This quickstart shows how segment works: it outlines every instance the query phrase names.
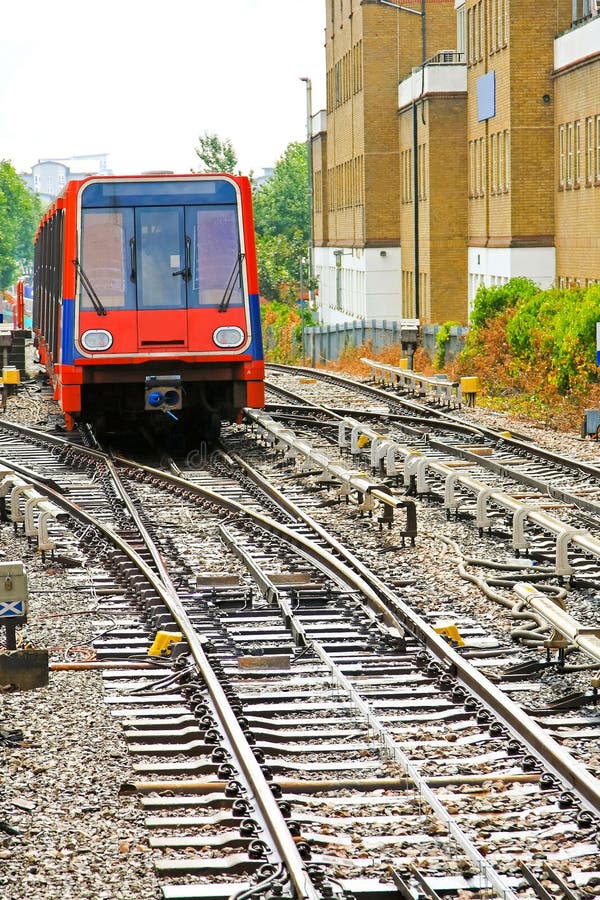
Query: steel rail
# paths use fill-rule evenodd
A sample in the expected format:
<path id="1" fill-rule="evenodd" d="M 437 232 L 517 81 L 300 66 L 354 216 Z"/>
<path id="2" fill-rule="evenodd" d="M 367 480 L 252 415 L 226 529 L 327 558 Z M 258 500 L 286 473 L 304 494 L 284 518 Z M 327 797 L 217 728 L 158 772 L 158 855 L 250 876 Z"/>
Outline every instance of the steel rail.
<path id="1" fill-rule="evenodd" d="M 513 735 L 532 749 L 548 769 L 567 783 L 587 804 L 596 814 L 600 816 L 600 781 L 566 751 L 535 722 L 524 714 L 523 710 L 457 652 L 399 597 L 386 592 L 387 607 L 379 598 L 376 591 L 333 554 L 282 524 L 231 499 L 221 497 L 209 489 L 158 471 L 124 460 L 118 460 L 124 464 L 133 465 L 169 481 L 178 486 L 192 491 L 251 520 L 270 532 L 291 543 L 314 562 L 336 573 L 366 597 L 373 597 L 386 622 L 396 629 L 406 629 L 416 636 L 456 679 L 461 682 L 504 722 Z"/>
<path id="2" fill-rule="evenodd" d="M 177 598 L 177 592 L 170 577 L 162 557 L 143 522 L 134 503 L 123 485 L 115 463 L 108 457 L 105 463 L 117 490 L 135 526 L 138 530 L 152 559 L 161 580 L 173 597 Z"/>
<path id="3" fill-rule="evenodd" d="M 349 418 L 342 425 L 352 430 L 352 452 L 357 453 L 356 434 L 365 435 L 377 447 L 379 443 L 384 451 L 387 445 L 404 459 L 404 481 L 407 486 L 415 479 L 417 493 L 424 493 L 429 487 L 427 476 L 428 471 L 444 479 L 444 507 L 450 510 L 459 506 L 454 493 L 456 485 L 460 485 L 474 495 L 476 502 L 476 526 L 481 529 L 490 527 L 492 523 L 488 515 L 488 504 L 492 503 L 508 512 L 513 518 L 513 549 L 526 550 L 529 544 L 524 532 L 524 524 L 528 520 L 557 537 L 556 552 L 556 575 L 569 576 L 574 572 L 568 561 L 568 546 L 574 544 L 587 553 L 600 559 L 600 540 L 584 529 L 577 529 L 545 511 L 539 504 L 528 504 L 504 491 L 493 488 L 469 474 L 444 462 L 426 455 L 420 450 L 416 450 L 383 437 L 370 427 Z M 570 499 L 570 495 L 565 494 L 565 500 Z M 512 477 L 508 469 L 505 474 Z"/>
<path id="4" fill-rule="evenodd" d="M 583 625 L 567 613 L 565 609 L 539 590 L 533 585 L 525 581 L 515 584 L 513 592 L 550 625 L 584 653 L 600 665 L 600 626 L 591 627 Z"/>
<path id="5" fill-rule="evenodd" d="M 366 596 L 373 597 L 377 609 L 381 611 L 385 621 L 397 629 L 407 629 L 421 639 L 424 644 L 446 667 L 507 724 L 514 735 L 532 748 L 540 757 L 548 768 L 570 785 L 595 812 L 600 815 L 600 781 L 594 777 L 529 717 L 525 717 L 521 708 L 507 697 L 464 659 L 399 597 L 385 598 L 390 607 L 381 601 L 374 590 L 349 568 L 330 553 L 283 525 L 229 498 L 222 497 L 205 487 L 196 485 L 170 474 L 117 457 L 115 462 L 140 470 L 204 497 L 208 500 L 256 522 L 269 531 L 277 534 L 304 550 L 309 558 L 338 572 L 361 592 L 366 588 Z M 97 521 L 97 527 L 138 565 L 169 607 L 172 598 L 160 580 L 129 545 L 102 523 Z M 94 519 L 65 497 L 46 488 L 54 497 L 56 503 L 87 524 Z M 199 645 L 200 659 L 204 662 L 204 653 Z"/>
<path id="6" fill-rule="evenodd" d="M 410 630 L 451 673 L 502 719 L 517 738 L 534 750 L 548 768 L 570 786 L 596 814 L 600 814 L 600 781 L 581 765 L 538 725 L 523 713 L 522 709 L 507 697 L 464 659 L 399 597 L 394 597 L 391 612 L 377 597 L 377 605 L 384 610 L 386 619 Z M 115 459 L 118 463 L 136 468 L 204 497 L 208 500 L 259 524 L 267 530 L 277 534 L 304 549 L 308 558 L 318 561 L 340 571 L 360 590 L 364 582 L 331 554 L 277 522 L 229 498 L 224 498 L 206 488 L 154 469 L 123 459 Z M 171 598 L 161 582 L 132 548 L 109 528 L 60 494 L 45 486 L 46 491 L 52 493 L 56 503 L 69 511 L 75 518 L 88 524 L 92 522 L 109 540 L 119 546 L 140 569 L 169 607 Z M 200 661 L 207 665 L 200 642 L 193 647 Z M 182 622 L 188 618 L 182 608 Z"/>
<path id="7" fill-rule="evenodd" d="M 227 737 L 238 754 L 236 760 L 242 769 L 270 832 L 270 838 L 285 865 L 288 876 L 298 900 L 320 900 L 321 896 L 308 877 L 304 863 L 270 787 L 236 718 L 223 689 L 216 678 L 193 624 L 172 586 L 167 586 L 163 581 L 146 563 L 133 547 L 108 526 L 67 498 L 46 487 L 47 492 L 54 494 L 54 501 L 79 521 L 96 528 L 113 545 L 126 555 L 157 593 L 186 638 L 191 654 L 206 684 L 207 689 L 221 717 L 221 723 Z M 209 492 L 213 501 L 218 502 L 218 495 Z M 155 476 L 164 475 L 157 470 L 151 470 Z"/>
<path id="8" fill-rule="evenodd" d="M 577 472 L 583 472 L 600 480 L 600 467 L 587 462 L 560 455 L 532 444 L 528 438 L 513 431 L 496 431 L 483 425 L 468 426 L 455 414 L 432 408 L 397 396 L 374 386 L 357 382 L 338 373 L 324 372 L 319 370 L 269 363 L 267 368 L 276 371 L 290 372 L 297 371 L 314 378 L 339 384 L 355 392 L 365 392 L 371 394 L 382 402 L 395 403 L 426 415 L 430 419 L 435 419 L 475 431 L 495 442 L 501 441 L 508 446 L 528 454 L 533 454 L 539 458 L 555 464 L 563 466 Z M 281 391 L 285 390 L 275 385 L 276 390 Z"/>
<path id="9" fill-rule="evenodd" d="M 466 434 L 475 434 L 494 443 L 499 442 L 519 452 L 591 477 L 596 477 L 599 481 L 598 489 L 600 494 L 600 468 L 588 463 L 561 456 L 533 445 L 524 439 L 506 432 L 497 432 L 482 426 L 467 426 L 451 414 L 425 407 L 417 407 L 423 412 L 429 413 L 430 419 L 419 419 L 418 424 L 431 427 L 435 420 L 442 428 L 446 426 Z M 469 452 L 468 447 L 456 447 L 442 440 L 427 436 L 428 447 L 442 453 L 458 457 L 480 467 L 537 490 L 563 503 L 572 504 L 584 512 L 596 517 L 600 516 L 600 502 L 590 500 L 551 484 L 547 484 L 534 477 L 494 460 Z M 385 447 L 392 447 L 392 453 L 403 455 L 406 448 L 393 439 L 383 436 L 381 432 L 358 421 L 354 416 L 362 414 L 360 410 L 344 413 L 336 409 L 315 405 L 317 411 L 326 412 L 338 422 L 340 428 L 350 425 L 372 439 L 374 445 L 379 443 L 382 454 Z M 394 397 L 376 388 L 353 382 L 342 376 L 329 373 L 325 375 L 317 372 L 316 376 L 329 381 L 338 382 L 351 389 L 372 393 L 383 401 L 394 402 L 404 405 L 408 401 Z M 291 398 L 296 398 L 293 393 L 275 385 L 272 389 Z M 422 439 L 423 434 L 415 429 L 410 429 L 403 425 L 405 431 Z M 422 470 L 428 465 L 423 459 Z M 384 419 L 388 418 L 386 414 L 380 414 Z M 409 408 L 417 406 L 411 402 Z"/>
<path id="10" fill-rule="evenodd" d="M 448 834 L 478 868 L 480 874 L 503 900 L 517 900 L 517 896 L 505 881 L 487 861 L 463 830 L 456 823 L 418 768 L 398 746 L 394 738 L 364 700 L 327 651 L 309 637 L 289 603 L 283 598 L 277 587 L 237 542 L 223 525 L 221 530 L 228 546 L 252 573 L 262 581 L 264 595 L 282 611 L 286 624 L 301 641 L 303 646 L 310 647 L 332 677 L 362 716 L 368 728 L 377 735 L 386 752 L 400 767 L 403 774 L 419 795 L 425 801 L 448 830 Z"/>

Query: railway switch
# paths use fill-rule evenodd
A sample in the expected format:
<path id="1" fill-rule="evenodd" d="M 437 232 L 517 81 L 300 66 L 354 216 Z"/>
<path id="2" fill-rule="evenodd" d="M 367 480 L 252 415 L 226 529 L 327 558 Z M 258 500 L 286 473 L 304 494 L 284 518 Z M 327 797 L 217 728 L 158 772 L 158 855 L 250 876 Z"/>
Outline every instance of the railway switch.
<path id="1" fill-rule="evenodd" d="M 174 632 L 158 631 L 154 641 L 147 654 L 152 657 L 160 657 L 171 656 L 174 644 L 182 641 L 183 637 L 182 633 L 178 632 Z"/>
<path id="2" fill-rule="evenodd" d="M 434 631 L 438 634 L 447 638 L 451 642 L 459 646 L 464 646 L 465 643 L 455 623 L 451 622 L 440 622 L 434 626 Z"/>

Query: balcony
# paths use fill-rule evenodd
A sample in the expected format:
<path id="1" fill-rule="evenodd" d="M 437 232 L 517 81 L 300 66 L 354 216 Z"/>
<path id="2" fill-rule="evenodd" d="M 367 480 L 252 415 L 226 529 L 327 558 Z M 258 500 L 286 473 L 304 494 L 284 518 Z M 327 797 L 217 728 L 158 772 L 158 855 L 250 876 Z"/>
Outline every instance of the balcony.
<path id="1" fill-rule="evenodd" d="M 424 66 L 414 67 L 411 75 L 400 83 L 398 91 L 398 106 L 399 110 L 407 106 L 422 96 L 434 94 L 467 92 L 467 77 L 464 53 L 454 50 L 443 50 L 426 60 Z"/>
<path id="2" fill-rule="evenodd" d="M 554 68 L 555 72 L 571 67 L 579 62 L 599 55 L 600 41 L 600 16 L 595 12 L 574 21 L 571 30 L 556 38 L 554 42 Z"/>

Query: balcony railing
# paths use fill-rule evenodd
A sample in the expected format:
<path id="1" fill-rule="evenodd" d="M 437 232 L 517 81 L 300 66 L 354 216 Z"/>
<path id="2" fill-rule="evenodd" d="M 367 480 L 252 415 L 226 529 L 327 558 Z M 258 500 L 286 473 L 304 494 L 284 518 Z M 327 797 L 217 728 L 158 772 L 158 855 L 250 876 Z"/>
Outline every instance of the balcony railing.
<path id="1" fill-rule="evenodd" d="M 444 50 L 427 59 L 424 63 L 425 66 L 440 65 L 460 65 L 465 63 L 465 53 L 455 50 Z M 421 71 L 421 66 L 413 67 L 413 74 Z"/>
<path id="2" fill-rule="evenodd" d="M 571 28 L 575 28 L 586 23 L 600 14 L 600 0 L 573 0 Z"/>

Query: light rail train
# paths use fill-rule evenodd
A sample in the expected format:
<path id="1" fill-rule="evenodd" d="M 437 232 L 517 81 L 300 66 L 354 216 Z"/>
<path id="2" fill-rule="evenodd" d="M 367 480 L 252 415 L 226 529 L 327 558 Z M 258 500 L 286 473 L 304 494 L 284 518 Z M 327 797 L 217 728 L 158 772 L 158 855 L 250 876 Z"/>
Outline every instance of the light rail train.
<path id="1" fill-rule="evenodd" d="M 42 219 L 35 241 L 33 323 L 36 346 L 70 430 L 77 421 L 91 422 L 101 430 L 141 424 L 159 432 L 177 427 L 198 440 L 215 438 L 222 420 L 235 421 L 244 407 L 261 407 L 264 402 L 264 372 L 251 192 L 248 178 L 219 174 L 94 177 L 70 182 Z"/>

